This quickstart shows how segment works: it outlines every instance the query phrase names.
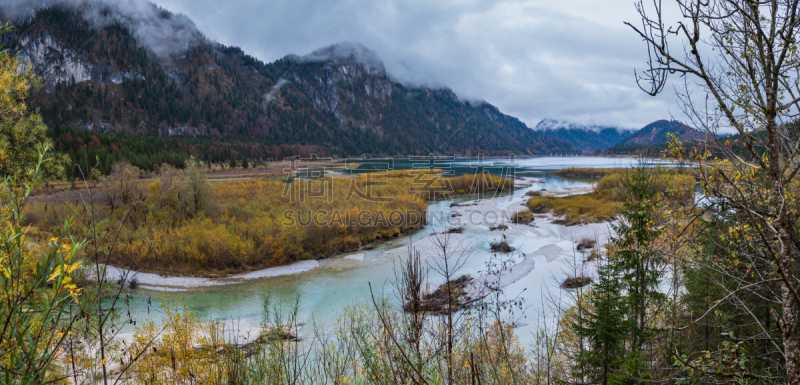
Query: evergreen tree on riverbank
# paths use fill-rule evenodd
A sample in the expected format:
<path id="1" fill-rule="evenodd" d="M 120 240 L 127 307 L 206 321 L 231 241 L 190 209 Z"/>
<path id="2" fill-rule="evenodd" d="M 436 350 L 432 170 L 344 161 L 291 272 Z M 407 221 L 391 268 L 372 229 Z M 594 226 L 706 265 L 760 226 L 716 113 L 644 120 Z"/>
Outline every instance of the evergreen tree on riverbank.
<path id="1" fill-rule="evenodd" d="M 627 302 L 622 290 L 623 288 L 618 267 L 614 264 L 607 262 L 598 267 L 599 281 L 593 286 L 589 295 L 590 309 L 585 310 L 585 315 L 577 322 L 572 325 L 579 337 L 586 339 L 589 343 L 589 348 L 580 352 L 576 360 L 577 364 L 574 368 L 576 378 L 587 378 L 593 383 L 608 384 L 610 379 L 615 376 L 625 358 L 625 338 L 630 329 L 630 323 L 626 316 L 629 310 Z"/>
<path id="2" fill-rule="evenodd" d="M 617 235 L 611 239 L 612 254 L 609 259 L 621 273 L 620 277 L 626 296 L 632 327 L 630 337 L 630 346 L 639 351 L 654 332 L 647 326 L 653 314 L 652 309 L 658 306 L 665 300 L 665 296 L 658 288 L 664 273 L 663 260 L 652 248 L 653 243 L 659 238 L 663 231 L 658 224 L 658 215 L 656 211 L 660 205 L 657 192 L 653 187 L 653 175 L 643 166 L 639 166 L 630 174 L 627 189 L 627 198 L 620 215 L 622 219 L 612 226 Z"/>
<path id="3" fill-rule="evenodd" d="M 662 235 L 663 230 L 656 225 L 659 218 L 660 196 L 655 187 L 654 173 L 641 165 L 625 176 L 624 193 L 626 198 L 620 213 L 621 220 L 612 226 L 616 234 L 610 241 L 609 255 L 606 262 L 598 268 L 599 281 L 592 287 L 588 314 L 572 324 L 577 334 L 588 341 L 589 349 L 580 352 L 576 358 L 576 371 L 579 377 L 588 376 L 592 383 L 608 384 L 613 377 L 617 380 L 646 377 L 642 355 L 642 350 L 657 332 L 650 326 L 660 304 L 667 298 L 659 289 L 663 273 L 663 260 L 651 245 Z"/>

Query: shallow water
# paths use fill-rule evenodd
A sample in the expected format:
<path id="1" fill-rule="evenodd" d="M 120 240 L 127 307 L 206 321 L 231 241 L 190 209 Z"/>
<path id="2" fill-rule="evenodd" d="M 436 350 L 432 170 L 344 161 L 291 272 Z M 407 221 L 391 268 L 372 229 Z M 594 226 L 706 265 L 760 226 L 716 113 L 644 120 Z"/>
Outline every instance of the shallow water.
<path id="1" fill-rule="evenodd" d="M 262 311 L 262 297 L 266 295 L 274 301 L 293 302 L 299 295 L 300 303 L 299 321 L 307 324 L 330 325 L 349 304 L 369 303 L 370 293 L 369 283 L 377 291 L 376 296 L 382 290 L 394 300 L 394 296 L 390 295 L 394 278 L 394 265 L 407 255 L 408 246 L 415 243 L 429 261 L 435 261 L 427 236 L 452 226 L 450 214 L 454 211 L 465 214 L 471 207 L 450 207 L 450 202 L 438 202 L 429 205 L 428 226 L 410 235 L 387 242 L 376 248 L 342 255 L 320 261 L 319 267 L 301 273 L 248 280 L 239 283 L 206 287 L 170 288 L 170 291 L 137 289 L 130 304 L 131 315 L 139 322 L 150 317 L 158 323 L 163 316 L 154 299 L 161 297 L 185 300 L 187 307 L 198 315 L 201 320 L 218 319 L 237 324 L 237 328 L 245 333 L 260 323 Z M 526 312 L 530 320 L 540 308 L 543 289 L 558 292 L 558 284 L 565 278 L 574 254 L 574 245 L 584 237 L 606 238 L 610 230 L 606 224 L 568 227 L 554 225 L 539 217 L 533 226 L 514 225 L 505 233 L 511 246 L 517 249 L 507 258 L 532 258 L 535 264 L 531 272 L 506 288 L 506 295 L 512 297 L 523 293 L 529 307 Z M 459 274 L 480 275 L 493 255 L 488 245 L 503 235 L 497 231 L 489 231 L 488 225 L 493 219 L 478 215 L 478 220 L 466 222 L 463 234 L 454 235 L 453 239 L 468 255 L 466 263 Z M 478 200 L 484 212 L 495 211 L 500 219 L 505 209 L 511 212 L 521 209 L 526 191 L 591 186 L 588 182 L 566 180 L 547 175 L 537 175 L 544 181 L 499 198 Z M 550 170 L 566 167 L 629 167 L 636 164 L 635 159 L 577 157 L 564 158 L 534 158 L 517 160 L 522 170 Z M 527 340 L 535 325 L 530 322 L 517 329 L 523 340 Z M 436 285 L 442 283 L 442 279 L 431 272 L 430 281 Z M 455 201 L 475 201 L 474 198 L 462 198 Z M 148 306 L 148 298 L 153 298 L 152 305 Z"/>

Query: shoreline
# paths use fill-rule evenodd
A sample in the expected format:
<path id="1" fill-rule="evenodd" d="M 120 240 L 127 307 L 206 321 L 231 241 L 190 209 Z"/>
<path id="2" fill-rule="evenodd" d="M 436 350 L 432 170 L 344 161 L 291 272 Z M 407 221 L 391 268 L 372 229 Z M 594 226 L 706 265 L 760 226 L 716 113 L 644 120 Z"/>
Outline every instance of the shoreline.
<path id="1" fill-rule="evenodd" d="M 317 268 L 321 265 L 318 260 L 305 260 L 286 265 L 273 267 L 216 278 L 208 277 L 176 276 L 171 276 L 125 269 L 104 264 L 106 279 L 117 281 L 124 276 L 128 282 L 135 278 L 138 287 L 148 290 L 161 291 L 186 291 L 193 288 L 209 287 L 234 284 L 253 279 L 268 278 L 303 273 Z"/>

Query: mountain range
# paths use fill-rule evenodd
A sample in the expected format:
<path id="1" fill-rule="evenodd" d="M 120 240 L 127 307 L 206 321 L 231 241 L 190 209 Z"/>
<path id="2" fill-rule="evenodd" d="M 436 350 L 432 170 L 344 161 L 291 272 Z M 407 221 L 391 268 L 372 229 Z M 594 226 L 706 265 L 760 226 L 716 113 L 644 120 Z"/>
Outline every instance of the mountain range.
<path id="1" fill-rule="evenodd" d="M 684 124 L 676 120 L 658 120 L 647 125 L 641 129 L 636 131 L 605 151 L 610 154 L 616 154 L 631 153 L 645 147 L 658 147 L 662 146 L 669 141 L 670 135 L 674 135 L 678 139 L 684 142 L 701 142 L 705 140 L 704 134 L 699 131 Z"/>
<path id="2" fill-rule="evenodd" d="M 655 145 L 664 143 L 669 140 L 668 134 L 674 134 L 679 139 L 686 142 L 693 142 L 702 141 L 704 138 L 702 133 L 676 120 L 659 120 L 647 125 L 618 143 L 618 145 Z"/>
<path id="3" fill-rule="evenodd" d="M 546 119 L 539 122 L 534 129 L 541 134 L 556 139 L 565 141 L 587 154 L 603 153 L 612 154 L 629 154 L 639 152 L 644 149 L 651 153 L 664 145 L 669 139 L 671 133 L 684 142 L 699 142 L 704 141 L 704 134 L 676 120 L 659 120 L 651 123 L 638 130 L 625 129 L 614 127 L 591 125 L 584 125 L 550 119 Z M 653 154 L 657 155 L 658 150 Z"/>
<path id="4" fill-rule="evenodd" d="M 306 56 L 291 55 L 267 64 L 237 48 L 208 41 L 187 17 L 174 14 L 146 2 L 124 10 L 114 5 L 95 1 L 64 4 L 34 5 L 26 12 L 0 7 L 0 20 L 11 20 L 17 31 L 3 36 L 4 42 L 41 76 L 45 86 L 31 97 L 31 104 L 39 109 L 47 125 L 63 128 L 101 133 L 119 133 L 164 137 L 207 138 L 213 142 L 206 152 L 209 161 L 223 161 L 244 151 L 253 158 L 280 158 L 290 155 L 351 156 L 369 153 L 375 155 L 431 154 L 472 155 L 532 155 L 576 151 L 570 143 L 529 129 L 524 123 L 488 103 L 463 101 L 449 89 L 412 86 L 400 83 L 387 74 L 380 59 L 368 49 L 352 42 L 319 49 Z M 234 152 L 224 145 L 232 142 L 240 143 Z"/>
<path id="5" fill-rule="evenodd" d="M 565 141 L 569 143 L 576 148 L 585 152 L 590 152 L 598 150 L 604 150 L 620 142 L 631 134 L 633 130 L 614 127 L 591 125 L 583 125 L 550 119 L 546 119 L 539 122 L 535 127 L 536 132 L 548 137 Z"/>

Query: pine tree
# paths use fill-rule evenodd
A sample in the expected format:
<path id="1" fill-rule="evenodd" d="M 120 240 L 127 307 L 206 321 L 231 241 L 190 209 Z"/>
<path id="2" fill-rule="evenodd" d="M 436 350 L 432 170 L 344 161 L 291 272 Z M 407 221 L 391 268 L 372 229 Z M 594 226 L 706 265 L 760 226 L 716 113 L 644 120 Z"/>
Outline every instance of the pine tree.
<path id="1" fill-rule="evenodd" d="M 248 158 L 245 156 L 243 156 L 242 163 L 242 168 L 247 169 L 249 168 Z"/>
<path id="2" fill-rule="evenodd" d="M 619 368 L 625 353 L 625 339 L 631 323 L 626 319 L 628 307 L 623 294 L 619 271 L 614 262 L 607 262 L 598 267 L 599 280 L 593 286 L 589 295 L 589 306 L 580 320 L 572 325 L 579 337 L 586 339 L 590 346 L 588 350 L 581 351 L 576 359 L 577 363 L 573 369 L 577 377 L 587 377 L 591 383 L 608 384 L 615 370 Z"/>
<path id="3" fill-rule="evenodd" d="M 649 310 L 666 299 L 665 295 L 657 289 L 664 273 L 662 267 L 662 258 L 652 251 L 653 243 L 663 231 L 656 224 L 659 196 L 653 185 L 653 177 L 644 166 L 635 168 L 629 179 L 628 196 L 620 213 L 623 220 L 612 226 L 617 235 L 611 239 L 615 258 L 615 263 L 622 273 L 621 277 L 623 288 L 626 292 L 629 309 L 629 316 L 632 320 L 631 347 L 635 350 L 640 350 L 645 341 L 652 337 L 647 325 L 649 318 Z"/>
<path id="4" fill-rule="evenodd" d="M 236 160 L 234 156 L 232 155 L 230 159 L 230 161 L 229 165 L 231 169 L 234 169 L 239 166 L 238 165 Z"/>
<path id="5" fill-rule="evenodd" d="M 644 378 L 648 376 L 643 351 L 644 344 L 655 336 L 648 325 L 653 315 L 652 309 L 657 308 L 667 298 L 658 289 L 664 272 L 662 259 L 654 250 L 653 245 L 662 232 L 656 222 L 659 215 L 660 197 L 654 186 L 653 176 L 641 165 L 627 179 L 625 189 L 627 195 L 621 214 L 622 220 L 612 226 L 616 234 L 610 241 L 610 254 L 606 265 L 598 267 L 599 279 L 590 292 L 590 305 L 585 315 L 573 326 L 580 337 L 586 339 L 591 347 L 585 351 L 580 352 L 573 368 L 577 377 L 585 377 L 592 383 L 626 383 L 635 378 Z"/>

